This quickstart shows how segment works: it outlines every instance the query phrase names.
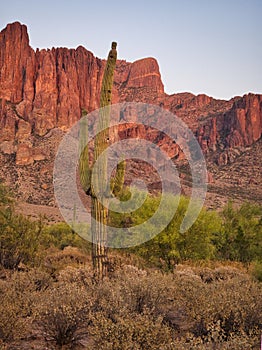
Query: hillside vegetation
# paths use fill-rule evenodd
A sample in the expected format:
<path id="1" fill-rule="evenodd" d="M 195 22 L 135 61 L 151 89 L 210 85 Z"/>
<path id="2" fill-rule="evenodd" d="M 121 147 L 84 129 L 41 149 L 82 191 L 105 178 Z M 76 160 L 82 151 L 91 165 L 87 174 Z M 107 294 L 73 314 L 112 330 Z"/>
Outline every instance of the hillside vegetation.
<path id="1" fill-rule="evenodd" d="M 0 349 L 110 349 L 114 350 L 153 349 L 169 350 L 174 349 L 259 349 L 262 321 L 262 280 L 261 207 L 247 203 L 237 208 L 230 202 L 221 213 L 203 210 L 198 219 L 189 231 L 183 234 L 179 233 L 180 224 L 187 206 L 187 198 L 181 198 L 178 209 L 173 219 L 162 233 L 140 246 L 123 250 L 111 250 L 110 271 L 109 277 L 98 283 L 94 283 L 90 252 L 90 243 L 83 240 L 64 223 L 48 225 L 44 217 L 35 222 L 14 212 L 15 203 L 8 189 L 0 183 Z M 158 203 L 159 198 L 148 196 L 142 210 L 135 211 L 131 217 L 111 213 L 111 224 L 116 226 L 137 224 L 151 215 Z"/>

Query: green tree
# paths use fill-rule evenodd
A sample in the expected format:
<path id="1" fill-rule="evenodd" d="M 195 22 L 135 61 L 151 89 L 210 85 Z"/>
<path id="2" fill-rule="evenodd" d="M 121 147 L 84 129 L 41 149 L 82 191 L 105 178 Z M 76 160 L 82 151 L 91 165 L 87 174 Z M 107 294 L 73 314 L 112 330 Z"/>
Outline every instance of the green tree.
<path id="1" fill-rule="evenodd" d="M 262 208 L 261 206 L 249 203 L 245 203 L 238 207 L 234 206 L 232 202 L 229 202 L 222 212 L 221 215 L 223 222 L 221 232 L 217 235 L 215 243 L 217 250 L 217 257 L 221 259 L 232 260 L 248 263 L 252 261 L 261 259 L 262 253 Z"/>
<path id="2" fill-rule="evenodd" d="M 154 265 L 168 270 L 172 270 L 175 264 L 179 262 L 192 259 L 193 260 L 210 259 L 215 257 L 215 247 L 213 243 L 213 233 L 221 230 L 221 220 L 217 213 L 213 211 L 208 211 L 203 208 L 198 218 L 191 228 L 185 233 L 180 233 L 180 226 L 187 210 L 189 199 L 182 196 L 180 198 L 170 195 L 167 198 L 167 205 L 160 214 L 162 222 L 167 222 L 168 211 L 171 206 L 172 202 L 179 200 L 179 204 L 173 218 L 164 230 L 151 239 L 152 223 L 148 223 L 144 228 L 144 232 L 139 231 L 140 228 L 137 229 L 137 234 L 143 235 L 144 239 L 148 239 L 144 244 L 129 249 L 133 252 L 137 253 Z M 121 225 L 132 226 L 138 225 L 148 220 L 154 214 L 158 207 L 160 202 L 160 196 L 152 196 L 148 195 L 142 206 L 137 210 L 128 214 L 113 213 L 111 220 L 116 226 L 121 227 Z M 134 195 L 139 199 L 142 194 L 138 193 Z M 120 240 L 127 239 L 124 237 L 119 237 Z M 132 236 L 129 241 L 132 242 Z"/>

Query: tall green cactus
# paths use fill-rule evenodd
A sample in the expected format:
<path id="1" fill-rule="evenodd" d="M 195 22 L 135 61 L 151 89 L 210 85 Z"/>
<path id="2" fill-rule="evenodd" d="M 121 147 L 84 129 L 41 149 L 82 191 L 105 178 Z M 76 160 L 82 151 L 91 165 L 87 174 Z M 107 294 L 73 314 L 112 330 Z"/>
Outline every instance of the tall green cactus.
<path id="1" fill-rule="evenodd" d="M 91 224 L 92 242 L 92 258 L 95 278 L 100 280 L 107 275 L 108 269 L 108 260 L 107 233 L 106 229 L 108 221 L 108 206 L 107 204 L 110 193 L 109 189 L 101 194 L 104 205 L 98 199 L 94 189 L 105 189 L 107 181 L 107 156 L 106 151 L 110 137 L 109 129 L 110 113 L 110 109 L 112 94 L 114 70 L 116 65 L 117 55 L 116 46 L 118 45 L 113 41 L 112 48 L 109 53 L 103 78 L 100 99 L 100 110 L 99 115 L 98 130 L 102 130 L 96 135 L 94 145 L 94 164 L 100 158 L 98 164 L 93 172 L 92 180 L 91 184 L 91 175 L 92 169 L 90 169 L 88 153 L 88 147 L 83 148 L 86 143 L 88 128 L 86 119 L 84 119 L 80 125 L 80 147 L 81 153 L 79 165 L 81 185 L 86 193 L 91 196 L 91 214 L 93 219 Z M 117 168 L 115 178 L 112 187 L 112 194 L 119 195 L 123 186 L 124 178 L 124 170 L 125 162 L 121 162 Z"/>

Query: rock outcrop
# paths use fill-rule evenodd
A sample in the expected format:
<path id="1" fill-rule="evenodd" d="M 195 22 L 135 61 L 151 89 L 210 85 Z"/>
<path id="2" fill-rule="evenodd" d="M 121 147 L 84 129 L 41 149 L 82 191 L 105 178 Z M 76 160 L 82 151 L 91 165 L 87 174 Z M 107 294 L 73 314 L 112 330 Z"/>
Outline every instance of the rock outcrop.
<path id="1" fill-rule="evenodd" d="M 226 112 L 211 117 L 204 121 L 202 126 L 200 126 L 197 133 L 199 142 L 205 153 L 216 151 L 220 151 L 224 153 L 219 156 L 218 161 L 219 164 L 224 164 L 228 162 L 228 156 L 224 151 L 229 149 L 240 148 L 252 145 L 252 144 L 260 139 L 262 128 L 262 95 L 248 94 L 236 100 L 233 104 L 232 108 Z"/>
<path id="2" fill-rule="evenodd" d="M 7 26 L 0 34 L 0 98 L 7 100 L 16 105 L 17 114 L 22 118 L 30 122 L 36 134 L 42 136 L 55 127 L 66 129 L 70 128 L 81 116 L 82 111 L 89 112 L 99 107 L 99 101 L 100 89 L 105 65 L 105 61 L 97 58 L 90 52 L 80 45 L 77 49 L 58 48 L 34 50 L 30 46 L 26 26 L 16 22 Z M 158 65 L 156 59 L 148 58 L 132 63 L 128 63 L 124 61 L 118 61 L 113 99 L 115 103 L 120 100 L 118 90 L 124 88 L 127 95 L 129 90 L 141 87 L 151 89 L 157 94 L 163 94 L 164 92 Z"/>
<path id="3" fill-rule="evenodd" d="M 8 24 L 6 28 L 0 33 L 0 84 L 1 98 L 3 98 L 14 103 L 19 103 L 25 100 L 32 100 L 34 95 L 35 58 L 35 54 L 33 50 L 29 45 L 29 39 L 26 26 L 16 22 L 12 24 Z"/>
<path id="4" fill-rule="evenodd" d="M 43 157 L 35 155 L 33 142 L 30 137 L 45 136 L 51 129 L 58 128 L 64 130 L 68 129 L 81 117 L 82 113 L 93 111 L 99 107 L 99 98 L 102 79 L 106 61 L 96 57 L 82 46 L 75 49 L 60 48 L 44 49 L 34 51 L 29 44 L 29 39 L 26 26 L 16 22 L 8 25 L 0 34 L 0 150 L 6 154 L 16 154 L 17 165 L 28 164 Z M 220 165 L 229 161 L 227 150 L 251 145 L 261 137 L 262 119 L 262 96 L 251 94 L 235 98 L 229 101 L 217 100 L 203 94 L 196 96 L 189 93 L 174 94 L 169 96 L 165 93 L 157 61 L 153 58 L 146 58 L 130 63 L 123 60 L 118 61 L 114 79 L 113 98 L 114 103 L 125 101 L 138 101 L 156 104 L 174 113 L 188 124 L 196 134 L 204 153 L 220 152 L 216 159 Z M 170 140 L 161 138 L 161 146 L 173 157 L 178 157 L 178 147 L 173 144 L 169 146 Z M 142 127 L 135 130 L 119 130 L 121 135 L 140 133 L 142 138 L 147 134 L 150 139 L 158 137 Z"/>
<path id="5" fill-rule="evenodd" d="M 164 87 L 161 78 L 157 61 L 153 58 L 146 58 L 136 61 L 130 65 L 130 68 L 128 76 L 124 84 L 126 88 L 150 88 L 158 94 L 164 94 Z"/>

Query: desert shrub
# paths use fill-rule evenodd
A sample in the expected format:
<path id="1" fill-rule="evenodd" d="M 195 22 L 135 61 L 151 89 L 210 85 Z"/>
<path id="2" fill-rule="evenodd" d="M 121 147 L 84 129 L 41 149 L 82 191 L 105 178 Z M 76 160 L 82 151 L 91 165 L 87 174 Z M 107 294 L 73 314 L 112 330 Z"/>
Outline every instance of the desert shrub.
<path id="1" fill-rule="evenodd" d="M 240 271 L 234 271 L 227 279 L 225 269 L 213 271 L 212 281 L 207 283 L 205 279 L 200 279 L 200 274 L 207 274 L 206 269 L 195 271 L 191 270 L 191 274 L 179 273 L 172 275 L 161 274 L 156 272 L 146 273 L 137 269 L 129 269 L 128 273 L 123 272 L 115 277 L 115 280 L 107 281 L 94 292 L 97 299 L 94 304 L 96 307 L 94 311 L 95 315 L 94 327 L 91 331 L 96 344 L 106 349 L 141 349 L 145 348 L 168 349 L 232 349 L 239 345 L 239 349 L 248 349 L 258 343 L 261 326 L 262 304 L 262 297 L 260 284 L 254 282 Z M 153 337 L 159 326 L 167 332 L 165 336 L 168 341 L 160 343 Z M 143 338 L 151 337 L 151 343 L 145 340 L 145 343 L 133 341 L 137 338 L 135 326 L 139 326 Z M 149 329 L 142 327 L 139 320 L 143 320 L 142 325 L 150 325 Z"/>
<path id="2" fill-rule="evenodd" d="M 261 319 L 262 311 L 262 301 L 261 286 L 250 279 L 248 275 L 236 269 L 228 269 L 228 276 L 225 268 L 217 268 L 213 270 L 205 268 L 192 268 L 187 272 L 181 270 L 173 274 L 162 274 L 158 272 L 147 272 L 134 268 L 125 273 L 125 268 L 112 279 L 103 283 L 95 292 L 94 312 L 101 312 L 105 318 L 113 322 L 131 315 L 150 315 L 152 321 L 161 317 L 162 323 L 172 329 L 175 335 L 181 336 L 189 332 L 194 339 L 200 339 L 204 342 L 215 342 L 229 341 L 232 337 L 236 337 L 241 335 L 258 334 L 258 330 L 262 327 Z"/>
<path id="3" fill-rule="evenodd" d="M 248 335 L 244 334 L 238 335 L 232 335 L 228 341 L 219 341 L 218 339 L 221 333 L 219 327 L 213 327 L 213 334 L 212 341 L 208 343 L 200 337 L 198 339 L 191 334 L 189 334 L 185 337 L 180 338 L 176 338 L 169 344 L 162 349 L 165 350 L 174 350 L 178 349 L 189 350 L 234 350 L 250 350 L 259 349 L 260 342 L 257 336 Z"/>
<path id="4" fill-rule="evenodd" d="M 49 248 L 43 251 L 43 263 L 42 268 L 47 272 L 54 278 L 56 279 L 60 272 L 64 270 L 67 266 L 75 267 L 79 268 L 88 262 L 89 260 L 88 256 L 82 252 L 78 248 L 72 247 L 67 247 L 62 251 L 54 247 Z"/>
<path id="5" fill-rule="evenodd" d="M 223 266 L 215 268 L 205 267 L 196 268 L 198 267 L 193 268 L 194 273 L 201 278 L 201 280 L 205 283 L 212 283 L 216 281 L 224 281 L 240 277 L 246 276 L 246 273 L 236 268 L 230 267 L 221 267 Z"/>
<path id="6" fill-rule="evenodd" d="M 127 306 L 129 311 L 135 313 L 142 314 L 145 312 L 149 313 L 149 314 L 158 316 L 160 312 L 159 310 L 160 306 L 164 304 L 167 293 L 168 287 L 161 278 L 160 274 L 156 274 L 140 276 L 140 278 L 135 277 L 131 276 L 125 278 L 121 280 L 121 290 L 123 297 L 124 302 Z"/>
<path id="7" fill-rule="evenodd" d="M 225 341 L 229 340 L 232 335 L 239 335 L 242 333 L 248 335 L 253 332 L 258 332 L 262 325 L 261 321 L 262 309 L 262 297 L 260 285 L 251 281 L 248 277 L 239 275 L 235 278 L 221 282 L 222 281 L 216 281 L 212 283 L 205 283 L 188 279 L 181 280 L 181 277 L 176 289 L 176 298 L 183 298 L 194 322 L 194 326 L 192 328 L 192 332 L 196 338 L 200 338 L 206 341 L 211 341 L 214 336 L 214 328 L 221 338 L 216 340 L 224 339 Z"/>
<path id="8" fill-rule="evenodd" d="M 56 278 L 60 283 L 76 284 L 80 287 L 90 288 L 90 292 L 93 287 L 93 270 L 90 263 L 89 265 L 77 266 L 72 266 L 70 265 L 61 270 L 57 273 Z"/>
<path id="9" fill-rule="evenodd" d="M 204 344 L 215 342 L 219 344 L 226 342 L 231 342 L 238 338 L 247 338 L 252 335 L 253 342 L 257 341 L 262 324 L 261 320 L 262 312 L 262 296 L 260 284 L 253 282 L 248 275 L 236 269 L 228 269 L 228 277 L 226 268 L 207 269 L 191 268 L 190 271 L 171 274 L 162 274 L 154 272 L 143 274 L 138 270 L 133 272 L 127 276 L 123 275 L 117 277 L 118 285 L 123 304 L 130 315 L 150 315 L 152 321 L 161 317 L 162 323 L 168 326 L 174 337 L 183 337 L 188 333 L 194 341 L 198 340 Z"/>
<path id="10" fill-rule="evenodd" d="M 25 291 L 34 298 L 34 294 L 38 295 L 37 293 L 41 292 L 51 287 L 54 282 L 51 276 L 40 268 L 31 268 L 26 271 L 14 272 L 11 279 L 9 282 L 9 287 L 19 293 L 23 294 Z M 32 304 L 32 301 L 29 302 Z"/>
<path id="11" fill-rule="evenodd" d="M 161 350 L 164 346 L 172 341 L 171 333 L 169 328 L 162 324 L 161 318 L 153 321 L 150 315 L 142 314 L 134 316 L 128 315 L 124 318 L 120 318 L 113 321 L 98 313 L 94 318 L 91 330 L 94 342 L 93 349 L 118 350 L 146 350 L 150 349 L 155 350 Z"/>
<path id="12" fill-rule="evenodd" d="M 5 343 L 20 339 L 30 332 L 29 328 L 33 328 L 33 334 L 41 334 L 50 348 L 58 348 L 66 345 L 70 348 L 75 348 L 77 342 L 83 341 L 89 349 L 183 349 L 249 349 L 258 347 L 262 324 L 262 285 L 237 268 L 217 267 L 213 269 L 204 267 L 179 265 L 173 273 L 166 274 L 155 270 L 144 270 L 131 266 L 123 266 L 114 272 L 111 278 L 105 279 L 100 283 L 93 283 L 91 265 L 72 266 L 61 268 L 56 274 L 55 278 L 37 268 L 22 272 L 9 273 L 5 280 L 0 280 L 0 296 L 2 303 L 0 307 L 0 318 L 1 336 Z"/>
<path id="13" fill-rule="evenodd" d="M 31 299 L 32 295 L 27 287 L 28 287 L 28 283 L 25 275 L 21 276 L 18 274 L 16 274 L 9 279 L 5 281 L 0 281 L 0 301 L 1 299 L 0 308 L 0 339 L 5 342 L 22 338 L 27 332 L 27 324 L 28 318 L 32 311 Z"/>
<path id="14" fill-rule="evenodd" d="M 88 335 L 88 325 L 90 321 L 90 310 L 92 302 L 90 295 L 86 293 L 86 289 L 76 284 L 72 284 L 60 283 L 53 288 L 49 289 L 44 293 L 41 296 L 36 314 L 36 321 L 46 341 L 54 344 L 58 346 L 62 346 L 68 344 L 73 345 L 75 344 Z"/>
<path id="15" fill-rule="evenodd" d="M 168 289 L 169 289 L 168 282 L 165 282 L 166 278 L 158 272 L 149 275 L 144 271 L 134 268 L 133 271 L 125 271 L 124 269 L 115 274 L 114 278 L 103 282 L 99 287 L 95 285 L 93 292 L 95 297 L 94 308 L 94 312 L 103 312 L 104 315 L 114 321 L 118 317 L 124 317 L 132 314 L 137 315 L 146 313 L 156 318 L 163 315 L 162 309 L 160 310 L 167 301 Z"/>
<path id="16" fill-rule="evenodd" d="M 0 340 L 4 341 L 8 341 L 16 339 L 20 339 L 25 333 L 25 324 L 26 326 L 25 320 L 20 317 L 20 314 L 22 311 L 20 303 L 17 301 L 12 299 L 9 295 L 4 295 L 6 296 L 2 298 L 0 306 Z"/>
<path id="17" fill-rule="evenodd" d="M 118 274 L 116 273 L 115 278 L 105 282 L 98 288 L 94 290 L 95 299 L 93 312 L 102 314 L 105 319 L 113 324 L 131 317 L 136 318 L 140 316 L 147 317 L 153 322 L 160 325 L 160 320 L 163 327 L 167 327 L 170 331 L 188 331 L 191 324 L 185 311 L 184 303 L 180 300 L 174 306 L 173 301 L 173 292 L 175 293 L 172 287 L 172 275 L 164 275 L 158 272 L 150 273 L 134 268 L 129 267 L 129 270 L 124 269 Z"/>
<path id="18" fill-rule="evenodd" d="M 118 280 L 111 281 L 113 280 L 106 280 L 101 284 L 96 284 L 92 286 L 92 293 L 94 297 L 94 302 L 92 308 L 92 315 L 102 315 L 108 322 L 112 321 L 114 323 L 120 319 L 125 319 L 126 316 L 130 315 L 130 310 L 129 306 L 125 301 L 124 296 L 124 292 L 121 284 Z"/>

